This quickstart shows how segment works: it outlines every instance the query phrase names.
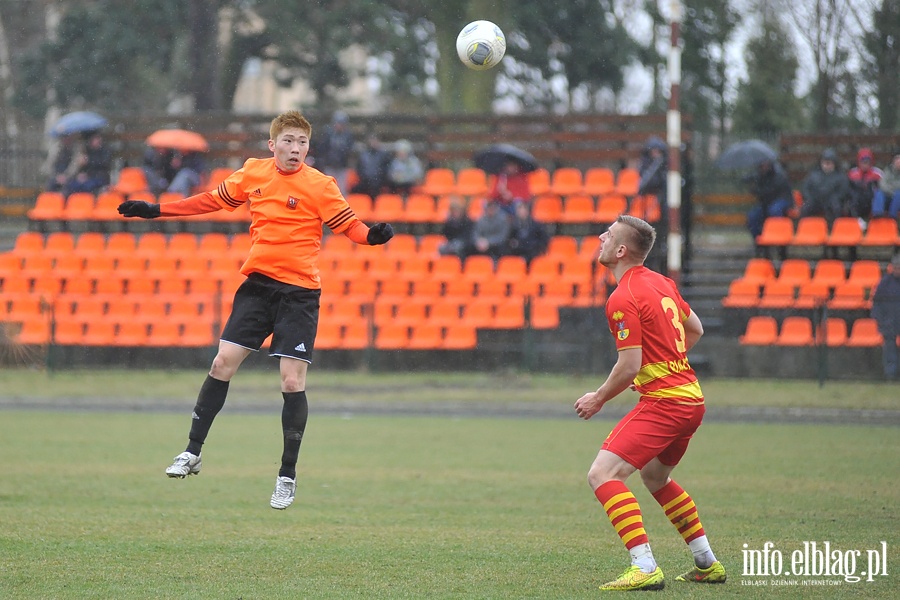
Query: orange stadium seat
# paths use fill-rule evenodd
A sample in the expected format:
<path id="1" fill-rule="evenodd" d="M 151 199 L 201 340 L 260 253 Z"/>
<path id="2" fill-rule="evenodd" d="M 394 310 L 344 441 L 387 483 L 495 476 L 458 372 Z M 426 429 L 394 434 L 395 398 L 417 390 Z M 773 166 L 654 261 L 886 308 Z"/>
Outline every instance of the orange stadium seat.
<path id="1" fill-rule="evenodd" d="M 857 318 L 852 324 L 846 345 L 850 347 L 877 347 L 883 345 L 883 338 L 878 329 L 877 322 L 872 318 Z"/>
<path id="2" fill-rule="evenodd" d="M 408 348 L 409 340 L 409 332 L 407 327 L 398 327 L 391 324 L 378 327 L 375 339 L 375 348 L 382 350 L 396 350 Z"/>
<path id="3" fill-rule="evenodd" d="M 46 220 L 62 220 L 65 207 L 65 198 L 60 192 L 45 192 L 38 193 L 34 206 L 27 211 L 27 217 L 31 220 L 41 221 Z"/>
<path id="4" fill-rule="evenodd" d="M 118 214 L 117 208 L 124 200 L 124 196 L 118 192 L 110 190 L 111 191 L 102 192 L 98 195 L 91 214 L 89 218 L 96 221 L 103 221 L 122 220 L 125 218 Z"/>
<path id="5" fill-rule="evenodd" d="M 584 186 L 583 181 L 583 176 L 581 170 L 573 167 L 562 167 L 557 169 L 552 173 L 550 185 L 550 192 L 562 196 L 566 196 L 578 194 L 582 194 Z"/>
<path id="6" fill-rule="evenodd" d="M 54 256 L 70 254 L 74 252 L 75 244 L 75 240 L 72 234 L 67 232 L 55 232 L 48 235 L 44 243 L 44 253 Z"/>
<path id="7" fill-rule="evenodd" d="M 70 195 L 67 199 L 62 215 L 63 220 L 71 221 L 86 220 L 92 218 L 96 200 L 93 193 L 85 192 L 78 192 Z"/>
<path id="8" fill-rule="evenodd" d="M 549 171 L 543 168 L 540 168 L 528 173 L 529 188 L 533 196 L 539 196 L 551 192 L 551 177 Z"/>
<path id="9" fill-rule="evenodd" d="M 412 223 L 434 223 L 442 221 L 444 215 L 437 212 L 434 197 L 428 194 L 414 193 L 408 196 L 406 200 L 405 213 L 405 221 Z"/>
<path id="10" fill-rule="evenodd" d="M 657 195 L 640 195 L 633 198 L 629 205 L 628 214 L 642 219 L 650 223 L 658 222 L 661 218 L 661 209 Z"/>
<path id="11" fill-rule="evenodd" d="M 41 253 L 44 251 L 45 243 L 44 237 L 42 233 L 28 231 L 17 234 L 12 252 L 18 256 L 23 257 L 30 254 Z"/>
<path id="12" fill-rule="evenodd" d="M 405 221 L 405 210 L 403 198 L 398 194 L 393 194 L 383 193 L 375 197 L 372 209 L 372 219 L 379 222 L 400 222 Z"/>
<path id="13" fill-rule="evenodd" d="M 595 209 L 595 203 L 593 197 L 583 194 L 573 194 L 565 197 L 564 206 L 560 221 L 566 223 L 577 223 L 592 222 L 596 220 L 597 216 Z"/>
<path id="14" fill-rule="evenodd" d="M 136 239 L 134 234 L 127 232 L 118 232 L 110 234 L 107 240 L 106 252 L 113 256 L 121 254 L 134 253 L 136 246 Z"/>
<path id="15" fill-rule="evenodd" d="M 554 223 L 560 221 L 562 213 L 562 200 L 558 195 L 552 194 L 543 194 L 538 196 L 533 200 L 532 207 L 532 215 L 535 220 L 544 223 Z"/>
<path id="16" fill-rule="evenodd" d="M 628 197 L 637 195 L 640 182 L 640 172 L 636 169 L 627 167 L 620 170 L 617 174 L 615 187 L 614 191 L 620 194 Z"/>
<path id="17" fill-rule="evenodd" d="M 800 285 L 798 291 L 797 296 L 793 304 L 793 308 L 798 309 L 813 309 L 821 307 L 826 303 L 830 296 L 831 287 L 826 282 L 815 280 L 810 280 Z"/>
<path id="18" fill-rule="evenodd" d="M 595 220 L 601 223 L 614 223 L 620 214 L 625 214 L 627 209 L 627 201 L 624 195 L 617 194 L 608 194 L 600 198 L 598 202 L 597 212 Z"/>
<path id="19" fill-rule="evenodd" d="M 528 267 L 527 262 L 524 257 L 518 256 L 501 256 L 497 263 L 494 278 L 502 282 L 510 283 L 518 280 L 525 279 L 528 275 Z"/>
<path id="20" fill-rule="evenodd" d="M 876 247 L 885 247 L 892 248 L 900 244 L 900 233 L 898 233 L 898 223 L 896 219 L 883 217 L 870 219 L 864 236 L 861 242 L 861 246 Z"/>
<path id="21" fill-rule="evenodd" d="M 548 245 L 546 256 L 552 256 L 560 260 L 568 260 L 573 258 L 578 255 L 578 243 L 575 237 L 564 235 L 558 235 L 550 238 Z"/>
<path id="22" fill-rule="evenodd" d="M 750 308 L 759 305 L 760 284 L 751 280 L 738 279 L 731 282 L 726 295 L 722 301 L 723 306 L 731 308 Z"/>
<path id="23" fill-rule="evenodd" d="M 495 313 L 493 327 L 503 329 L 519 329 L 524 327 L 525 323 L 523 299 L 518 298 L 511 298 L 497 303 L 495 307 Z"/>
<path id="24" fill-rule="evenodd" d="M 778 279 L 769 281 L 764 285 L 762 295 L 759 302 L 759 307 L 764 308 L 788 308 L 794 303 L 796 283 L 791 282 Z"/>
<path id="25" fill-rule="evenodd" d="M 795 246 L 821 246 L 825 245 L 828 235 L 828 224 L 824 217 L 812 216 L 807 217 L 802 217 L 798 220 L 795 233 L 792 239 L 791 244 Z"/>
<path id="26" fill-rule="evenodd" d="M 838 217 L 834 221 L 826 241 L 827 245 L 833 247 L 855 247 L 859 245 L 862 240 L 863 232 L 858 219 L 854 217 Z"/>
<path id="27" fill-rule="evenodd" d="M 794 225 L 792 220 L 788 217 L 776 217 L 767 217 L 764 222 L 762 231 L 756 239 L 756 243 L 761 246 L 786 246 L 791 244 L 794 238 Z"/>
<path id="28" fill-rule="evenodd" d="M 102 233 L 96 232 L 87 232 L 79 234 L 72 252 L 78 255 L 85 258 L 90 255 L 105 252 L 106 244 L 106 238 Z"/>
<path id="29" fill-rule="evenodd" d="M 859 283 L 864 287 L 871 288 L 877 285 L 882 276 L 881 268 L 878 262 L 874 260 L 857 260 L 852 263 L 848 274 L 847 281 Z"/>
<path id="30" fill-rule="evenodd" d="M 803 259 L 787 259 L 783 261 L 779 270 L 778 280 L 784 282 L 789 283 L 795 286 L 799 286 L 812 278 L 812 271 L 809 262 Z"/>
<path id="31" fill-rule="evenodd" d="M 592 167 L 587 170 L 584 175 L 584 193 L 594 196 L 601 196 L 613 191 L 615 186 L 615 175 L 611 169 L 602 167 Z"/>
<path id="32" fill-rule="evenodd" d="M 782 323 L 781 329 L 775 344 L 781 346 L 809 346 L 814 344 L 814 339 L 811 319 L 801 316 L 787 316 Z"/>
<path id="33" fill-rule="evenodd" d="M 443 328 L 433 323 L 419 323 L 413 327 L 411 333 L 407 349 L 414 350 L 429 350 L 441 348 L 443 344 Z"/>
<path id="34" fill-rule="evenodd" d="M 483 170 L 476 168 L 462 168 L 457 172 L 456 177 L 455 193 L 465 196 L 481 196 L 485 194 L 489 191 L 486 174 Z"/>
<path id="35" fill-rule="evenodd" d="M 477 298 L 469 301 L 464 304 L 464 317 L 458 324 L 463 323 L 474 328 L 488 328 L 493 326 L 495 315 L 495 303 L 494 299 L 486 298 Z"/>
<path id="36" fill-rule="evenodd" d="M 345 197 L 348 203 L 358 218 L 364 221 L 369 221 L 372 216 L 372 206 L 373 202 L 371 197 L 367 194 L 355 193 L 350 193 Z"/>
<path id="37" fill-rule="evenodd" d="M 148 191 L 149 187 L 145 174 L 142 168 L 138 167 L 123 167 L 119 173 L 118 179 L 112 187 L 113 190 L 125 195 L 129 195 L 138 192 Z"/>
<path id="38" fill-rule="evenodd" d="M 227 167 L 219 167 L 213 169 L 210 173 L 208 180 L 205 187 L 211 190 L 216 188 L 234 171 Z"/>
<path id="39" fill-rule="evenodd" d="M 431 168 L 426 171 L 424 180 L 416 191 L 434 196 L 438 196 L 455 193 L 456 185 L 456 175 L 450 168 Z"/>
<path id="40" fill-rule="evenodd" d="M 449 350 L 459 350 L 472 349 L 477 347 L 477 332 L 475 328 L 460 324 L 455 325 L 457 326 L 447 328 L 445 336 L 443 340 L 442 348 Z"/>
<path id="41" fill-rule="evenodd" d="M 767 280 L 776 278 L 776 271 L 772 261 L 765 258 L 750 258 L 745 266 L 744 271 L 740 279 L 746 281 L 755 283 L 760 286 L 764 285 Z"/>
<path id="42" fill-rule="evenodd" d="M 531 312 L 530 320 L 531 326 L 535 329 L 553 329 L 558 328 L 560 323 L 558 306 L 554 303 L 541 299 L 536 299 L 532 301 L 530 308 Z"/>
<path id="43" fill-rule="evenodd" d="M 43 317 L 23 321 L 21 329 L 15 337 L 15 341 L 21 345 L 35 346 L 47 344 L 50 338 L 50 325 L 47 319 Z"/>
<path id="44" fill-rule="evenodd" d="M 846 344 L 848 337 L 848 331 L 846 322 L 843 318 L 828 317 L 824 323 L 824 327 L 820 324 L 817 334 L 817 339 L 819 342 L 824 341 L 828 347 L 839 347 Z"/>
<path id="45" fill-rule="evenodd" d="M 772 345 L 776 342 L 778 335 L 778 330 L 777 323 L 774 317 L 766 315 L 757 315 L 750 318 L 744 334 L 739 337 L 739 341 L 741 345 L 760 345 L 765 346 Z"/>
<path id="46" fill-rule="evenodd" d="M 850 310 L 861 310 L 869 308 L 870 302 L 866 300 L 866 290 L 859 282 L 845 282 L 835 287 L 832 298 L 827 303 L 827 307 L 833 310 L 837 309 Z"/>
<path id="47" fill-rule="evenodd" d="M 826 283 L 830 287 L 835 287 L 845 281 L 846 277 L 844 265 L 843 261 L 832 259 L 824 259 L 817 262 L 812 275 L 812 279 Z"/>

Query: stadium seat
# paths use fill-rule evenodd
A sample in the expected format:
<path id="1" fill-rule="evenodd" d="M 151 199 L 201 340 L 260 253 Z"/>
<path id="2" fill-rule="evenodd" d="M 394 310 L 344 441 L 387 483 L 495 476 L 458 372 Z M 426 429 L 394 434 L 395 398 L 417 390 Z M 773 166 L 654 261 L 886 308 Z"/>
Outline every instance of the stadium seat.
<path id="1" fill-rule="evenodd" d="M 763 224 L 763 228 L 761 234 L 755 239 L 758 246 L 770 246 L 783 247 L 791 244 L 794 238 L 794 225 L 792 220 L 788 217 L 776 217 L 767 217 Z"/>
<path id="2" fill-rule="evenodd" d="M 494 259 L 486 255 L 474 255 L 468 257 L 463 264 L 463 276 L 469 280 L 476 281 L 486 279 L 493 277 L 494 271 Z"/>
<path id="3" fill-rule="evenodd" d="M 216 188 L 234 171 L 227 167 L 219 167 L 213 169 L 210 173 L 205 187 L 211 190 Z"/>
<path id="4" fill-rule="evenodd" d="M 218 332 L 214 333 L 212 325 L 209 321 L 203 320 L 191 320 L 183 323 L 182 327 L 181 346 L 190 347 L 208 347 L 214 345 Z"/>
<path id="5" fill-rule="evenodd" d="M 489 192 L 486 173 L 482 170 L 477 168 L 461 168 L 456 175 L 455 193 L 464 196 L 482 196 Z"/>
<path id="6" fill-rule="evenodd" d="M 896 219 L 885 217 L 871 219 L 867 226 L 865 234 L 861 241 L 861 246 L 874 247 L 885 247 L 893 249 L 896 246 L 900 245 L 900 233 L 898 233 L 898 223 Z"/>
<path id="7" fill-rule="evenodd" d="M 407 348 L 409 341 L 409 332 L 407 327 L 398 327 L 391 324 L 384 326 L 379 326 L 376 333 L 374 347 L 380 350 L 398 350 Z"/>
<path id="8" fill-rule="evenodd" d="M 824 282 L 830 287 L 835 287 L 843 283 L 846 279 L 844 264 L 842 261 L 833 259 L 824 259 L 817 262 L 811 278 L 813 280 Z"/>
<path id="9" fill-rule="evenodd" d="M 863 236 L 863 232 L 858 219 L 854 217 L 838 217 L 834 221 L 825 244 L 831 247 L 850 247 L 854 248 L 860 244 Z"/>
<path id="10" fill-rule="evenodd" d="M 562 200 L 560 196 L 553 194 L 543 194 L 534 198 L 532 205 L 532 215 L 535 220 L 544 223 L 555 223 L 560 221 L 562 213 Z"/>
<path id="11" fill-rule="evenodd" d="M 402 222 L 406 220 L 405 210 L 403 198 L 398 194 L 383 193 L 376 196 L 373 202 L 371 219 L 377 222 Z"/>
<path id="12" fill-rule="evenodd" d="M 443 343 L 443 328 L 435 324 L 422 322 L 412 327 L 408 344 L 406 349 L 413 350 L 430 350 L 442 348 Z"/>
<path id="13" fill-rule="evenodd" d="M 840 347 L 846 344 L 848 337 L 848 333 L 846 321 L 842 318 L 828 317 L 824 323 L 824 327 L 820 324 L 817 334 L 817 339 L 819 343 L 824 342 L 827 347 Z"/>
<path id="14" fill-rule="evenodd" d="M 859 282 L 845 282 L 836 287 L 832 297 L 827 303 L 827 307 L 832 310 L 859 310 L 868 309 L 871 303 L 866 300 L 866 289 Z"/>
<path id="15" fill-rule="evenodd" d="M 774 317 L 766 315 L 757 315 L 750 318 L 744 334 L 739 337 L 739 343 L 742 345 L 760 345 L 764 346 L 773 345 L 777 339 L 778 335 L 778 330 L 777 323 Z"/>
<path id="16" fill-rule="evenodd" d="M 421 185 L 416 191 L 434 196 L 438 196 L 455 193 L 456 177 L 454 172 L 448 168 L 431 168 L 426 171 L 424 179 Z"/>
<path id="17" fill-rule="evenodd" d="M 450 279 L 443 282 L 443 297 L 450 299 L 456 299 L 464 303 L 469 298 L 474 297 L 475 293 L 475 280 L 463 277 Z"/>
<path id="18" fill-rule="evenodd" d="M 83 258 L 96 254 L 105 252 L 106 244 L 106 238 L 102 233 L 96 232 L 87 232 L 79 234 L 72 251 Z"/>
<path id="19" fill-rule="evenodd" d="M 494 276 L 486 279 L 477 280 L 475 287 L 476 296 L 480 298 L 490 298 L 495 300 L 504 298 L 508 296 L 509 288 L 509 282 L 498 279 Z"/>
<path id="20" fill-rule="evenodd" d="M 368 322 L 358 320 L 354 322 L 343 326 L 343 332 L 341 342 L 341 348 L 349 350 L 361 350 L 369 347 L 370 343 L 370 327 Z"/>
<path id="21" fill-rule="evenodd" d="M 745 281 L 754 283 L 760 286 L 764 285 L 768 280 L 776 278 L 776 271 L 773 263 L 770 259 L 764 258 L 750 258 L 745 266 L 744 271 L 740 279 Z"/>
<path id="22" fill-rule="evenodd" d="M 551 177 L 549 171 L 543 167 L 529 173 L 528 176 L 529 187 L 533 196 L 537 197 L 544 194 L 550 193 L 551 189 Z"/>
<path id="23" fill-rule="evenodd" d="M 584 175 L 584 193 L 597 197 L 604 195 L 613 191 L 615 184 L 615 175 L 611 169 L 603 167 L 592 167 L 587 169 Z"/>
<path id="24" fill-rule="evenodd" d="M 178 258 L 189 256 L 196 256 L 198 249 L 198 243 L 197 236 L 192 233 L 182 232 L 173 234 L 169 239 L 167 247 L 167 253 Z"/>
<path id="25" fill-rule="evenodd" d="M 857 318 L 852 324 L 846 344 L 849 347 L 880 347 L 883 343 L 883 338 L 877 327 L 877 322 L 872 318 Z"/>
<path id="26" fill-rule="evenodd" d="M 502 282 L 509 283 L 526 278 L 528 274 L 528 268 L 527 261 L 522 256 L 501 256 L 497 263 L 494 278 Z"/>
<path id="27" fill-rule="evenodd" d="M 797 296 L 793 304 L 793 308 L 798 309 L 814 309 L 823 306 L 829 298 L 831 293 L 831 286 L 822 281 L 814 280 L 810 280 L 800 285 L 798 291 Z"/>
<path id="28" fill-rule="evenodd" d="M 878 284 L 882 276 L 881 268 L 878 262 L 874 260 L 857 260 L 852 263 L 848 274 L 847 281 L 859 283 L 867 288 L 873 288 Z"/>
<path id="29" fill-rule="evenodd" d="M 801 316 L 787 316 L 782 323 L 780 332 L 776 340 L 775 344 L 779 346 L 807 346 L 814 345 L 814 339 L 811 319 Z"/>
<path id="30" fill-rule="evenodd" d="M 65 207 L 62 213 L 62 218 L 67 221 L 74 221 L 87 220 L 91 218 L 94 211 L 96 198 L 93 193 L 84 192 L 70 194 L 66 201 Z"/>
<path id="31" fill-rule="evenodd" d="M 367 221 L 371 220 L 372 216 L 372 207 L 373 201 L 370 195 L 358 193 L 350 193 L 345 197 L 348 203 L 355 214 L 360 220 Z"/>
<path id="32" fill-rule="evenodd" d="M 97 346 L 112 346 L 116 345 L 116 326 L 115 322 L 106 320 L 100 321 L 90 321 L 86 323 L 83 336 L 81 342 L 74 345 Z"/>
<path id="33" fill-rule="evenodd" d="M 379 298 L 390 298 L 399 302 L 410 301 L 410 295 L 411 285 L 409 280 L 402 279 L 395 277 L 390 277 L 392 278 L 379 280 L 377 293 Z"/>
<path id="34" fill-rule="evenodd" d="M 135 244 L 135 254 L 142 256 L 148 259 L 152 259 L 166 255 L 168 247 L 168 240 L 164 234 L 157 232 L 148 232 L 137 237 Z"/>
<path id="35" fill-rule="evenodd" d="M 599 198 L 595 219 L 595 222 L 612 224 L 621 214 L 627 213 L 627 200 L 625 196 L 620 194 L 608 194 Z"/>
<path id="36" fill-rule="evenodd" d="M 149 326 L 144 323 L 133 321 L 127 321 L 118 323 L 115 340 L 115 346 L 132 347 L 142 347 L 149 345 Z"/>
<path id="37" fill-rule="evenodd" d="M 27 217 L 31 220 L 39 221 L 56 220 L 62 220 L 65 207 L 65 198 L 60 192 L 49 192 L 45 191 L 39 193 L 36 199 L 34 207 L 27 211 Z"/>
<path id="38" fill-rule="evenodd" d="M 337 349 L 341 347 L 342 326 L 338 323 L 329 320 L 319 321 L 315 342 L 315 350 L 324 350 Z"/>
<path id="39" fill-rule="evenodd" d="M 118 178 L 116 182 L 111 189 L 127 196 L 133 193 L 147 191 L 149 187 L 145 174 L 142 168 L 138 167 L 123 167 L 119 173 Z"/>
<path id="40" fill-rule="evenodd" d="M 44 236 L 41 233 L 30 231 L 19 233 L 16 238 L 12 252 L 19 257 L 23 257 L 32 254 L 43 253 L 45 246 Z"/>
<path id="41" fill-rule="evenodd" d="M 456 324 L 457 326 L 464 323 L 467 326 L 475 328 L 488 328 L 493 327 L 496 305 L 493 299 L 479 298 L 465 303 L 463 311 L 464 312 L 463 319 Z"/>
<path id="42" fill-rule="evenodd" d="M 110 255 L 115 256 L 121 254 L 133 253 L 136 248 L 136 239 L 134 234 L 127 232 L 117 232 L 110 234 L 107 240 L 106 250 Z"/>
<path id="43" fill-rule="evenodd" d="M 419 237 L 419 254 L 428 257 L 432 257 L 437 255 L 439 246 L 446 242 L 446 238 L 440 234 L 427 234 Z"/>
<path id="44" fill-rule="evenodd" d="M 535 329 L 554 329 L 558 328 L 560 323 L 558 306 L 553 302 L 542 299 L 535 299 L 531 302 L 530 309 L 530 325 Z"/>
<path id="45" fill-rule="evenodd" d="M 795 286 L 801 285 L 812 278 L 812 271 L 809 262 L 803 259 L 785 259 L 780 266 L 777 280 L 784 282 L 789 283 Z"/>
<path id="46" fill-rule="evenodd" d="M 220 256 L 228 253 L 229 244 L 228 235 L 221 233 L 207 233 L 199 236 L 197 246 L 197 252 L 209 258 L 216 256 Z"/>
<path id="47" fill-rule="evenodd" d="M 617 174 L 615 187 L 614 191 L 619 194 L 629 197 L 637 195 L 640 182 L 640 172 L 636 169 L 627 167 L 620 170 Z"/>
<path id="48" fill-rule="evenodd" d="M 457 256 L 449 255 L 444 255 L 434 259 L 432 262 L 432 267 L 431 274 L 433 278 L 444 281 L 451 279 L 458 278 L 462 273 L 462 263 Z"/>
<path id="49" fill-rule="evenodd" d="M 552 173 L 550 185 L 550 192 L 564 197 L 570 195 L 581 194 L 583 191 L 583 176 L 581 170 L 573 167 L 562 167 L 557 169 Z"/>
<path id="50" fill-rule="evenodd" d="M 75 244 L 75 240 L 72 234 L 67 232 L 55 232 L 48 235 L 44 242 L 44 254 L 52 256 L 58 256 L 70 254 L 74 252 Z"/>
<path id="51" fill-rule="evenodd" d="M 763 287 L 763 291 L 758 306 L 761 308 L 773 309 L 782 308 L 788 308 L 792 306 L 795 300 L 796 283 L 778 279 L 768 281 Z"/>
<path id="52" fill-rule="evenodd" d="M 124 196 L 118 192 L 110 190 L 111 191 L 102 192 L 98 195 L 91 214 L 89 218 L 95 221 L 105 221 L 122 220 L 125 218 L 118 214 L 117 208 L 124 200 Z"/>
<path id="53" fill-rule="evenodd" d="M 444 215 L 437 212 L 434 197 L 430 195 L 418 193 L 413 193 L 408 196 L 406 200 L 404 220 L 411 223 L 437 223 L 443 220 Z"/>
<path id="54" fill-rule="evenodd" d="M 495 311 L 493 327 L 503 329 L 518 329 L 523 328 L 525 324 L 524 311 L 524 304 L 522 298 L 511 298 L 504 301 L 498 302 L 495 307 Z"/>
<path id="55" fill-rule="evenodd" d="M 575 237 L 564 235 L 558 235 L 550 238 L 546 255 L 554 257 L 559 260 L 568 260 L 573 258 L 578 255 L 578 243 Z"/>
<path id="56" fill-rule="evenodd" d="M 428 315 L 429 322 L 445 327 L 457 326 L 461 321 L 461 304 L 455 301 L 439 299 L 431 304 Z"/>
<path id="57" fill-rule="evenodd" d="M 475 328 L 458 323 L 456 326 L 447 328 L 445 336 L 442 345 L 442 349 L 453 350 L 462 350 L 473 349 L 477 347 L 477 332 Z"/>
<path id="58" fill-rule="evenodd" d="M 791 245 L 798 246 L 821 246 L 825 245 L 828 235 L 828 224 L 824 217 L 812 216 L 807 217 L 802 217 L 798 220 L 795 233 L 791 241 Z"/>
<path id="59" fill-rule="evenodd" d="M 23 321 L 21 328 L 14 338 L 16 342 L 21 345 L 32 346 L 39 346 L 47 344 L 50 339 L 50 325 L 47 319 L 42 316 L 39 318 L 31 319 Z"/>
<path id="60" fill-rule="evenodd" d="M 722 305 L 729 308 L 750 308 L 758 306 L 759 302 L 760 290 L 761 285 L 755 281 L 742 279 L 733 280 L 729 285 L 728 292 L 722 301 Z"/>
<path id="61" fill-rule="evenodd" d="M 634 197 L 629 204 L 628 210 L 628 214 L 642 219 L 650 223 L 657 223 L 661 218 L 661 209 L 657 195 L 640 195 Z"/>
<path id="62" fill-rule="evenodd" d="M 587 223 L 594 222 L 597 217 L 595 209 L 595 202 L 593 197 L 583 194 L 572 194 L 565 197 L 560 221 L 564 223 Z"/>

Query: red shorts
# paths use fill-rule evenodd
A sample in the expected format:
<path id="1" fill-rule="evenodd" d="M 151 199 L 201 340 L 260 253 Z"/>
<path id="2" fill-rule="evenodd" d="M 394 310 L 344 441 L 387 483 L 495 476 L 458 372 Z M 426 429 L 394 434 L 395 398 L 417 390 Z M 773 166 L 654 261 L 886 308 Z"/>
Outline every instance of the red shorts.
<path id="1" fill-rule="evenodd" d="M 676 466 L 686 451 L 690 439 L 701 423 L 705 410 L 704 404 L 680 404 L 670 400 L 650 399 L 643 399 L 626 415 L 618 423 L 603 443 L 602 448 L 614 453 L 636 468 L 641 469 L 654 458 L 658 458 L 665 466 Z"/>

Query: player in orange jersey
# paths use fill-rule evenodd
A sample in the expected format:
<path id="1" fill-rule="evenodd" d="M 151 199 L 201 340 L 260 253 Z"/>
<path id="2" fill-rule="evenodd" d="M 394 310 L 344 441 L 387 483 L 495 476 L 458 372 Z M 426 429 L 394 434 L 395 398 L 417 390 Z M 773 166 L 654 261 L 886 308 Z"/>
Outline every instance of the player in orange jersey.
<path id="1" fill-rule="evenodd" d="M 600 237 L 599 262 L 610 269 L 618 284 L 605 305 L 610 330 L 615 336 L 618 358 L 607 379 L 596 392 L 587 393 L 575 402 L 575 409 L 579 417 L 588 420 L 608 401 L 630 387 L 641 393 L 639 403 L 615 427 L 604 442 L 588 473 L 588 481 L 631 556 L 632 564 L 620 577 L 601 586 L 602 590 L 656 590 L 664 588 L 664 575 L 654 559 L 643 525 L 641 509 L 624 481 L 638 469 L 644 484 L 659 503 L 692 551 L 695 563 L 693 569 L 677 577 L 676 581 L 723 583 L 727 577 L 724 568 L 715 558 L 699 519 L 693 499 L 669 476 L 682 457 L 704 414 L 704 399 L 696 376 L 688 361 L 687 353 L 703 334 L 701 321 L 684 300 L 672 280 L 646 268 L 644 262 L 655 241 L 656 233 L 653 227 L 639 218 L 622 215 Z"/>
<path id="2" fill-rule="evenodd" d="M 311 137 L 311 124 L 297 111 L 288 111 L 272 120 L 268 146 L 274 157 L 266 159 L 249 159 L 214 190 L 160 205 L 137 201 L 122 202 L 117 211 L 127 217 L 149 218 L 203 214 L 223 209 L 231 211 L 249 202 L 251 247 L 241 272 L 248 277 L 235 293 L 232 312 L 223 329 L 217 353 L 194 408 L 187 447 L 166 470 L 168 477 L 183 477 L 200 473 L 201 449 L 216 415 L 224 405 L 230 380 L 249 353 L 258 350 L 269 335 L 273 335 L 269 355 L 279 357 L 283 404 L 282 423 L 284 445 L 281 466 L 270 502 L 273 509 L 286 509 L 293 501 L 296 489 L 296 464 L 307 421 L 306 373 L 311 360 L 316 336 L 321 288 L 318 265 L 323 222 L 336 234 L 344 234 L 358 244 L 379 245 L 388 242 L 394 234 L 390 224 L 380 222 L 369 228 L 356 217 L 332 178 L 305 164 Z"/>

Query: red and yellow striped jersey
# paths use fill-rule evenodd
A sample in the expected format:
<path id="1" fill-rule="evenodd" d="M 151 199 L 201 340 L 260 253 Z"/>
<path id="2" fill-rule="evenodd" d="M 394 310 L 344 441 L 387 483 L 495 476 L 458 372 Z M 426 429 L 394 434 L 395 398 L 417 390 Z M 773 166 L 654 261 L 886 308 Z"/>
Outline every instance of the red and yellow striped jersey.
<path id="1" fill-rule="evenodd" d="M 292 173 L 283 172 L 277 168 L 274 158 L 260 159 L 251 158 L 238 170 L 225 179 L 212 194 L 221 207 L 231 212 L 248 200 L 251 219 L 250 231 L 251 244 L 249 255 L 240 270 L 245 276 L 255 271 L 282 282 L 311 289 L 321 289 L 318 264 L 323 222 L 335 233 L 343 233 L 358 220 L 340 191 L 334 179 L 307 165 Z"/>
<path id="2" fill-rule="evenodd" d="M 701 404 L 704 400 L 698 380 L 687 359 L 683 322 L 691 315 L 691 310 L 672 280 L 643 266 L 638 266 L 627 270 L 607 300 L 606 313 L 610 329 L 615 337 L 617 350 L 640 347 L 642 351 L 641 369 L 633 381 L 642 397 L 671 399 L 680 403 Z"/>

